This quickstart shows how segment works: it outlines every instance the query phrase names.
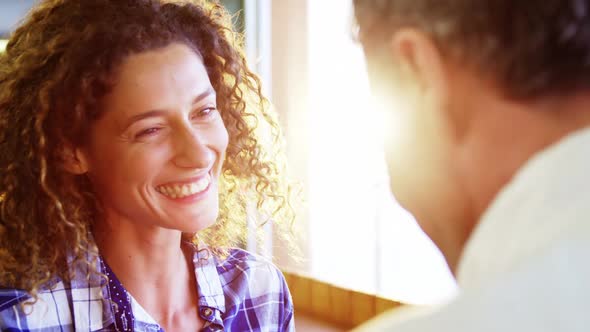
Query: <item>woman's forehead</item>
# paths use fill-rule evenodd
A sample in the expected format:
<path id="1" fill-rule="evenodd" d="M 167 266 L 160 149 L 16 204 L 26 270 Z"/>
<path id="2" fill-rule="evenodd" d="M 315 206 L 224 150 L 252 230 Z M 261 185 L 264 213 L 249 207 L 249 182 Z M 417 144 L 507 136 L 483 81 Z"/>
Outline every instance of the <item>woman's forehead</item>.
<path id="1" fill-rule="evenodd" d="M 212 89 L 207 72 L 200 57 L 190 48 L 182 44 L 172 44 L 163 48 L 135 54 L 128 57 L 121 65 L 117 74 L 115 82 L 111 91 L 105 98 L 107 104 L 122 106 L 126 108 L 165 108 L 180 103 L 192 103 L 195 96 Z"/>

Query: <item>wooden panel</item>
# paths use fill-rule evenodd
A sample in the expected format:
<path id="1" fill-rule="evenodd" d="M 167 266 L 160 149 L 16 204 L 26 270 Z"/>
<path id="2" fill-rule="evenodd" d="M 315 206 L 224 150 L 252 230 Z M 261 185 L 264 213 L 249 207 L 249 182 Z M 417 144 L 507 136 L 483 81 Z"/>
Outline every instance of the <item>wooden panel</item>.
<path id="1" fill-rule="evenodd" d="M 332 300 L 330 292 L 330 285 L 325 283 L 316 281 L 311 283 L 311 308 L 314 316 L 321 317 L 331 317 L 331 312 Z"/>
<path id="2" fill-rule="evenodd" d="M 356 292 L 352 294 L 352 322 L 354 326 L 356 326 L 365 322 L 372 318 L 376 315 L 376 307 L 375 296 Z"/>
<path id="3" fill-rule="evenodd" d="M 313 314 L 311 303 L 311 279 L 301 277 L 296 275 L 292 275 L 290 279 L 291 283 L 289 286 L 293 299 L 294 305 L 296 309 L 306 313 Z"/>
<path id="4" fill-rule="evenodd" d="M 394 308 L 399 307 L 400 304 L 391 300 L 380 297 L 377 297 L 375 301 L 376 301 L 376 314 L 378 315 L 386 311 Z"/>
<path id="5" fill-rule="evenodd" d="M 331 287 L 330 291 L 330 295 L 332 299 L 332 304 L 330 316 L 331 321 L 347 328 L 351 328 L 354 326 L 352 320 L 352 293 L 351 291 L 336 287 Z"/>
<path id="6" fill-rule="evenodd" d="M 304 332 L 343 332 L 347 330 L 347 329 L 327 323 L 305 315 L 304 314 L 295 315 L 295 327 L 297 331 Z"/>
<path id="7" fill-rule="evenodd" d="M 296 313 L 305 314 L 324 322 L 330 323 L 344 329 L 350 329 L 372 318 L 381 312 L 401 306 L 400 303 L 387 299 L 342 288 L 304 276 L 285 272 L 285 277 L 291 291 L 295 307 Z"/>

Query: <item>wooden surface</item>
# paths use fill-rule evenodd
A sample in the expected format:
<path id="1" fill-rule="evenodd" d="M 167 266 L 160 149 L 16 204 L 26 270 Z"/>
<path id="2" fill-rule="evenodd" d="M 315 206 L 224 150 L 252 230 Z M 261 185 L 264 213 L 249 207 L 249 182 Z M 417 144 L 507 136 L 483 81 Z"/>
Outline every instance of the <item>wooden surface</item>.
<path id="1" fill-rule="evenodd" d="M 325 326 L 334 328 L 336 329 L 331 331 L 343 331 L 351 329 L 363 323 L 384 311 L 394 308 L 399 307 L 400 303 L 373 295 L 367 294 L 346 289 L 339 287 L 304 276 L 292 273 L 284 272 L 285 277 L 290 289 L 293 299 L 295 310 L 296 322 L 298 316 L 302 316 L 304 321 L 300 324 L 305 324 L 305 321 L 310 319 L 316 322 L 324 322 Z M 302 327 L 300 331 L 316 331 Z M 332 330 L 319 330 L 318 331 L 330 331 Z"/>
<path id="2" fill-rule="evenodd" d="M 346 330 L 315 319 L 305 315 L 301 315 L 295 314 L 295 321 L 296 331 L 307 332 L 342 332 Z"/>

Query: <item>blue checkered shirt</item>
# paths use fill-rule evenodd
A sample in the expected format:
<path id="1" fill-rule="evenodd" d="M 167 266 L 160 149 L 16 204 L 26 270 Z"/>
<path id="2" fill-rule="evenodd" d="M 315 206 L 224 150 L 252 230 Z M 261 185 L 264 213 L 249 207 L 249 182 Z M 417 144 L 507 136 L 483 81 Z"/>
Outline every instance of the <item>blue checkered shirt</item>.
<path id="1" fill-rule="evenodd" d="M 0 330 L 6 331 L 164 331 L 151 316 L 127 292 L 100 258 L 97 260 L 98 270 L 109 275 L 109 283 L 104 282 L 99 276 L 86 277 L 86 271 L 80 267 L 70 266 L 75 276 L 68 285 L 59 279 L 39 292 L 37 302 L 31 306 L 21 306 L 30 297 L 26 292 L 15 289 L 0 289 Z M 291 297 L 282 273 L 268 260 L 239 249 L 232 249 L 228 258 L 220 260 L 205 250 L 195 250 L 193 261 L 197 283 L 200 316 L 206 322 L 202 331 L 294 331 L 293 308 Z"/>

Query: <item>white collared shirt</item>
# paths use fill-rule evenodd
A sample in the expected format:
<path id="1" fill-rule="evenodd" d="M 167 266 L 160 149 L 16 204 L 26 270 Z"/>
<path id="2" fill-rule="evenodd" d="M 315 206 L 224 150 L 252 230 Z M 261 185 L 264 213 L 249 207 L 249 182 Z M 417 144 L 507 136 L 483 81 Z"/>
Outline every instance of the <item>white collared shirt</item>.
<path id="1" fill-rule="evenodd" d="M 557 331 L 590 331 L 590 232 L 590 129 L 585 129 L 570 135 L 531 158 L 497 196 L 483 216 L 467 244 L 460 262 L 457 275 L 461 291 L 457 298 L 445 305 L 425 310 L 414 310 L 405 313 L 392 311 L 381 316 L 362 327 L 363 331 Z"/>

